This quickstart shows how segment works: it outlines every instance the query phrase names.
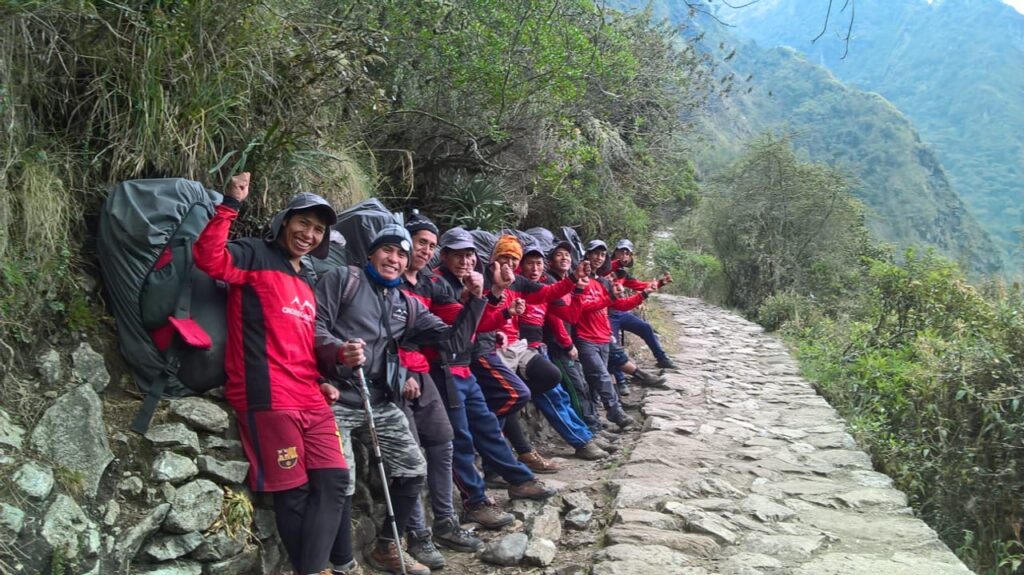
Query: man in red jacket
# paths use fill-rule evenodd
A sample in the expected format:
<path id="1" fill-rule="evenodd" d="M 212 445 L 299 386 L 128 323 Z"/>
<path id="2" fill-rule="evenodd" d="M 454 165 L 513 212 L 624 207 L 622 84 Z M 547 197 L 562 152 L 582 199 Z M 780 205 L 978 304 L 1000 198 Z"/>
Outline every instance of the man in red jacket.
<path id="1" fill-rule="evenodd" d="M 592 390 L 596 390 L 606 410 L 606 418 L 623 430 L 635 422 L 622 408 L 608 371 L 610 345 L 613 340 L 607 309 L 627 311 L 640 305 L 657 287 L 652 285 L 632 296 L 621 298 L 616 297 L 610 282 L 604 278 L 594 274 L 581 295 L 581 311 L 574 338 L 586 380 Z M 586 258 L 593 270 L 603 270 L 607 257 L 607 246 L 602 240 L 593 240 L 587 245 Z"/>
<path id="2" fill-rule="evenodd" d="M 314 346 L 316 308 L 311 276 L 301 263 L 303 256 L 325 257 L 329 246 L 324 232 L 337 222 L 335 212 L 325 200 L 313 194 L 299 194 L 271 220 L 267 237 L 227 241 L 229 230 L 249 192 L 250 173 L 243 173 L 229 181 L 223 202 L 194 245 L 195 265 L 212 277 L 228 283 L 228 334 L 225 362 L 227 377 L 225 396 L 235 411 L 243 447 L 250 463 L 249 484 L 254 491 L 272 492 L 278 531 L 298 575 L 318 574 L 327 566 L 338 529 L 344 501 L 343 493 L 349 477 L 334 416 L 321 393 Z M 359 347 L 347 347 L 341 355 L 350 368 L 363 362 Z"/>

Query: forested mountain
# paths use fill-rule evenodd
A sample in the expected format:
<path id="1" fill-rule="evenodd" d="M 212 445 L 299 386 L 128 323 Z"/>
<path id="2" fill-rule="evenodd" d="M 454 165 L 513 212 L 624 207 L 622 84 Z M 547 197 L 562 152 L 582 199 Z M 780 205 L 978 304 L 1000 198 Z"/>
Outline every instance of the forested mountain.
<path id="1" fill-rule="evenodd" d="M 853 192 L 868 207 L 868 225 L 876 238 L 899 246 L 931 245 L 976 272 L 991 273 L 1002 267 L 1001 258 L 989 235 L 980 226 L 951 185 L 943 166 L 930 146 L 922 142 L 912 123 L 893 105 L 877 94 L 863 92 L 846 86 L 825 69 L 806 60 L 791 48 L 762 49 L 750 41 L 714 40 L 712 48 L 726 56 L 735 51 L 729 61 L 720 64 L 719 76 L 733 76 L 726 97 L 717 102 L 703 122 L 707 145 L 698 162 L 704 172 L 711 172 L 738 155 L 745 140 L 766 130 L 790 133 L 795 148 L 811 160 L 835 166 L 854 178 Z"/>
<path id="2" fill-rule="evenodd" d="M 809 3 L 802 0 L 763 0 L 745 8 L 720 14 L 723 19 L 737 25 L 732 30 L 767 47 L 789 45 L 830 70 L 848 85 L 881 94 L 911 118 L 926 144 L 933 147 L 955 188 L 1004 252 L 1020 256 L 1018 228 L 1023 224 L 1021 202 L 1024 195 L 1024 73 L 1024 16 L 998 0 L 858 0 L 848 55 L 841 39 L 849 25 L 849 13 L 832 13 L 828 31 L 816 42 L 811 42 L 823 26 L 827 2 Z"/>

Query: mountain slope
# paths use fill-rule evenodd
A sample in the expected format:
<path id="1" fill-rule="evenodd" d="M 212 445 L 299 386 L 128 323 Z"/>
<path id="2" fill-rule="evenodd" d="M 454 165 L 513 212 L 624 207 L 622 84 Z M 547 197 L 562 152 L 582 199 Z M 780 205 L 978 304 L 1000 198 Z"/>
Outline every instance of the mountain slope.
<path id="1" fill-rule="evenodd" d="M 766 130 L 791 132 L 795 148 L 812 160 L 839 167 L 854 179 L 853 193 L 869 207 L 868 225 L 876 237 L 903 247 L 912 244 L 933 246 L 976 272 L 991 273 L 1000 269 L 1002 263 L 989 236 L 981 229 L 952 187 L 934 152 L 921 140 L 910 121 L 881 96 L 850 89 L 823 68 L 810 63 L 792 49 L 762 50 L 750 41 L 741 45 L 726 43 L 726 50 L 737 52 L 724 67 L 738 79 L 732 92 L 714 107 L 704 124 L 710 147 L 698 162 L 705 171 L 712 171 L 739 153 L 746 138 Z"/>
<path id="2" fill-rule="evenodd" d="M 934 147 L 954 186 L 980 221 L 997 240 L 1003 253 L 1014 253 L 1019 242 L 1017 228 L 1024 223 L 1021 202 L 1024 197 L 1024 51 L 1024 16 L 997 0 L 858 0 L 849 54 L 842 60 L 843 46 L 835 37 L 844 33 L 848 22 L 845 14 L 833 15 L 829 31 L 816 43 L 810 42 L 823 25 L 825 3 L 809 4 L 802 0 L 765 0 L 722 16 L 737 25 L 734 31 L 765 46 L 788 45 L 807 55 L 808 59 L 826 66 L 847 84 L 881 94 L 910 116 L 925 142 Z"/>

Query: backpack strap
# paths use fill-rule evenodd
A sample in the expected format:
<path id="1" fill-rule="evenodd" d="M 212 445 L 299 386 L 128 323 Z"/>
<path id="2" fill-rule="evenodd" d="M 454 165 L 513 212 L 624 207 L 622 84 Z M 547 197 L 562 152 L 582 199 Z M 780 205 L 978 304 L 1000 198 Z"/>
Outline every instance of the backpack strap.
<path id="1" fill-rule="evenodd" d="M 141 435 L 146 433 L 164 392 L 171 377 L 175 376 L 180 366 L 178 351 L 181 341 L 181 335 L 175 330 L 172 343 L 165 353 L 166 360 L 164 368 L 150 386 L 145 397 L 132 422 L 130 429 Z M 181 238 L 174 241 L 182 243 L 184 249 L 179 252 L 184 254 L 184 265 L 181 269 L 186 270 L 181 275 L 173 319 L 191 319 L 191 300 L 192 282 L 191 271 L 193 263 L 192 258 L 192 246 L 193 242 L 191 238 Z"/>
<path id="2" fill-rule="evenodd" d="M 350 265 L 344 268 L 348 270 L 345 276 L 345 286 L 342 293 L 341 301 L 346 308 L 353 303 L 363 272 L 358 266 Z"/>

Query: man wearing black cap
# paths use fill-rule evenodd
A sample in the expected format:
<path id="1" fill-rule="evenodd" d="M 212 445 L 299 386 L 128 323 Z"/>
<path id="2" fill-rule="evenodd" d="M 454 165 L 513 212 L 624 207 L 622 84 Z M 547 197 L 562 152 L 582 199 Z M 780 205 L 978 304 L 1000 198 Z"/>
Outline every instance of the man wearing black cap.
<path id="1" fill-rule="evenodd" d="M 485 544 L 470 531 L 462 529 L 453 506 L 452 429 L 443 400 L 430 373 L 430 361 L 424 351 L 437 360 L 437 350 L 409 346 L 399 349 L 402 363 L 410 372 L 404 392 L 406 413 L 414 433 L 424 451 L 428 469 L 427 480 L 433 518 L 433 529 L 427 526 L 422 504 L 417 501 L 407 527 L 408 552 L 432 569 L 444 567 L 446 561 L 433 542 L 455 551 L 472 552 L 480 550 Z M 427 217 L 415 211 L 407 219 L 405 226 L 412 240 L 412 251 L 409 264 L 404 273 L 401 289 L 409 296 L 419 299 L 428 309 L 446 321 L 453 321 L 462 306 L 457 300 L 446 282 L 441 281 L 426 268 L 436 252 L 439 233 L 437 226 Z M 485 310 L 485 318 L 498 311 L 489 305 Z M 482 318 L 477 330 L 486 321 Z"/>
<path id="2" fill-rule="evenodd" d="M 323 258 L 327 252 L 326 230 L 337 221 L 335 212 L 324 199 L 312 194 L 300 194 L 272 218 L 267 238 L 244 238 L 227 243 L 229 229 L 249 191 L 249 172 L 231 178 L 217 212 L 194 243 L 195 266 L 228 285 L 228 336 L 225 354 L 226 399 L 235 410 L 243 448 L 250 463 L 249 482 L 253 491 L 272 492 L 277 528 L 297 574 L 316 574 L 326 567 L 343 506 L 344 485 L 350 484 L 346 461 L 340 448 L 337 425 L 321 393 L 314 349 L 314 330 L 317 311 L 310 272 L 302 266 L 303 255 Z M 350 368 L 359 362 L 346 346 L 339 355 Z"/>
<path id="3" fill-rule="evenodd" d="M 351 434 L 363 435 L 368 432 L 360 389 L 360 379 L 364 374 L 369 392 L 374 424 L 389 480 L 395 523 L 400 536 L 405 531 L 407 522 L 420 493 L 426 473 L 426 463 L 412 435 L 406 418 L 399 405 L 406 380 L 399 359 L 398 348 L 411 345 L 436 345 L 454 354 L 468 347 L 486 303 L 482 296 L 483 285 L 479 276 L 466 279 L 467 296 L 464 306 L 451 326 L 427 310 L 418 299 L 406 296 L 400 288 L 411 249 L 411 239 L 405 228 L 397 224 L 383 226 L 370 242 L 367 264 L 361 269 L 354 266 L 335 268 L 323 275 L 317 284 L 316 352 L 320 368 L 337 390 L 330 396 L 338 399 L 332 408 L 341 429 L 346 453 L 351 453 Z M 381 525 L 378 538 L 364 553 L 364 557 L 375 568 L 397 573 L 403 570 L 408 574 L 427 575 L 430 570 L 407 555 L 400 555 L 389 524 Z M 346 349 L 346 341 L 358 341 L 365 355 L 360 374 L 353 371 L 339 354 Z M 351 541 L 350 509 L 346 509 L 337 539 Z M 332 564 L 349 563 L 351 558 L 332 556 Z"/>

